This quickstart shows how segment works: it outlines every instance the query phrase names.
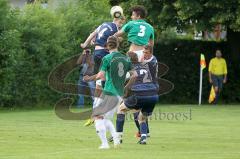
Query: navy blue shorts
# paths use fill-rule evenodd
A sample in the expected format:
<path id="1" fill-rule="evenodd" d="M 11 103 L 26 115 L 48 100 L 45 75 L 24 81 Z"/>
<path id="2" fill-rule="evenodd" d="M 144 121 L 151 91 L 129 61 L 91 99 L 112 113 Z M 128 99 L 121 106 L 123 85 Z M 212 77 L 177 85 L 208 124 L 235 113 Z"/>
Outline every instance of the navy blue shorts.
<path id="1" fill-rule="evenodd" d="M 222 89 L 223 85 L 224 75 L 214 75 L 212 74 L 211 76 L 214 88 L 215 87 L 219 87 L 217 88 Z"/>
<path id="2" fill-rule="evenodd" d="M 124 100 L 124 104 L 125 104 L 127 108 L 132 109 L 141 110 L 141 111 L 144 115 L 148 116 L 152 115 L 152 113 L 156 104 L 157 103 L 159 98 L 158 95 L 148 96 L 137 96 L 133 95 L 129 97 Z"/>
<path id="3" fill-rule="evenodd" d="M 99 49 L 101 50 L 95 50 L 94 53 L 94 74 L 97 74 L 98 73 L 101 66 L 102 58 L 108 54 L 109 54 L 108 50 L 104 49 Z"/>

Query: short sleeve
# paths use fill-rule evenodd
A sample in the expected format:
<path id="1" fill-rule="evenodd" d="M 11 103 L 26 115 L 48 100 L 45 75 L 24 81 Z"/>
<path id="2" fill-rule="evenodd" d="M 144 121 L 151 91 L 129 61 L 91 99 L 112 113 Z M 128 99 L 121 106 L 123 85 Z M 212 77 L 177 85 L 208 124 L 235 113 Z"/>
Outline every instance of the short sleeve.
<path id="1" fill-rule="evenodd" d="M 227 69 L 227 65 L 225 60 L 225 58 L 223 64 L 224 64 L 223 68 L 224 66 L 224 74 L 227 74 L 228 73 Z"/>
<path id="2" fill-rule="evenodd" d="M 128 33 L 132 26 L 132 21 L 130 21 L 122 27 L 122 31 L 126 32 L 127 33 Z"/>
<path id="3" fill-rule="evenodd" d="M 102 60 L 102 64 L 100 70 L 106 72 L 109 66 L 109 61 L 106 57 L 106 55 Z"/>
<path id="4" fill-rule="evenodd" d="M 213 61 L 213 59 L 211 59 L 209 65 L 208 71 L 210 72 L 214 71 L 212 70 L 213 68 L 212 67 L 213 63 L 212 65 Z"/>
<path id="5" fill-rule="evenodd" d="M 95 32 L 99 32 L 100 29 L 102 25 L 98 26 L 95 30 Z"/>
<path id="6" fill-rule="evenodd" d="M 154 40 L 155 36 L 154 38 L 154 29 L 152 27 L 152 32 L 150 38 L 152 40 Z"/>

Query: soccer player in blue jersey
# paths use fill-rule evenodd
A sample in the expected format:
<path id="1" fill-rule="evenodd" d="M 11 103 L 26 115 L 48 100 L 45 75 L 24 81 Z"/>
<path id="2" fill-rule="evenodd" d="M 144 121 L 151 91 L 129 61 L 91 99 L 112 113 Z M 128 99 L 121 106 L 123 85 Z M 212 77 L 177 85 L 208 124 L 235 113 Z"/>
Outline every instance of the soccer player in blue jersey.
<path id="1" fill-rule="evenodd" d="M 87 47 L 93 39 L 95 44 L 94 57 L 95 67 L 94 69 L 96 74 L 98 72 L 102 61 L 102 59 L 105 55 L 109 54 L 108 50 L 105 47 L 108 37 L 109 37 L 116 33 L 121 27 L 125 20 L 125 19 L 122 15 L 121 17 L 113 19 L 113 22 L 105 22 L 103 23 L 96 29 L 91 33 L 84 43 L 80 44 L 83 49 Z"/>
<path id="2" fill-rule="evenodd" d="M 152 78 L 153 83 L 159 88 L 158 79 L 157 74 L 158 76 L 158 63 L 157 59 L 153 54 L 153 47 L 149 45 L 146 45 L 144 48 L 143 54 L 143 58 L 144 58 L 143 62 L 147 62 L 149 67 L 149 68 Z M 136 133 L 136 137 L 141 137 L 140 130 L 140 126 L 138 120 L 138 118 L 139 112 L 135 112 L 137 113 L 134 113 L 134 119 L 137 129 L 138 127 L 138 132 Z M 150 137 L 150 133 L 149 129 L 148 120 L 146 120 L 147 126 L 148 126 L 147 131 L 147 136 Z"/>
<path id="3" fill-rule="evenodd" d="M 106 43 L 108 38 L 117 32 L 121 27 L 125 20 L 124 16 L 120 16 L 119 18 L 115 18 L 114 17 L 113 22 L 105 22 L 103 23 L 96 29 L 91 33 L 84 43 L 81 44 L 81 46 L 84 50 L 93 40 L 95 42 L 94 59 L 94 72 L 95 74 L 98 73 L 100 66 L 101 66 L 102 58 L 108 54 L 109 54 L 108 50 L 105 47 Z M 100 80 L 96 81 L 95 99 L 94 101 L 97 101 L 101 93 L 102 87 L 103 84 L 105 83 Z M 90 119 L 85 123 L 85 126 L 87 126 L 91 125 L 94 121 Z M 93 106 L 93 108 L 96 103 L 94 102 Z"/>
<path id="4" fill-rule="evenodd" d="M 130 89 L 133 94 L 125 99 L 124 103 L 120 106 L 118 111 L 117 118 L 116 127 L 120 141 L 122 140 L 124 120 L 125 114 L 124 116 L 126 110 L 133 109 L 140 110 L 139 114 L 137 115 L 140 129 L 141 138 L 139 142 L 139 144 L 146 144 L 147 132 L 148 127 L 146 121 L 147 121 L 147 117 L 151 115 L 156 103 L 157 103 L 158 99 L 158 92 L 159 88 L 158 83 L 158 76 L 157 78 L 158 70 L 158 64 L 156 59 L 152 54 L 152 47 L 150 46 L 145 46 L 144 53 L 145 62 L 141 63 L 136 63 L 135 61 L 134 66 L 135 70 L 138 74 L 138 76 L 136 80 L 132 86 L 126 86 L 126 88 L 131 87 L 128 89 Z M 131 58 L 136 60 L 137 56 L 135 53 L 131 52 L 127 53 Z"/>

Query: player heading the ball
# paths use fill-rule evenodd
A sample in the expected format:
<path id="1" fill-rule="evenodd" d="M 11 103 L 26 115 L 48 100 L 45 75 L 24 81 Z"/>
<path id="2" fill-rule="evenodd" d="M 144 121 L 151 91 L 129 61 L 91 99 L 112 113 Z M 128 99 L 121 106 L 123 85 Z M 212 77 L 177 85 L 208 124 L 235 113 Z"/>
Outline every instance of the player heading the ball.
<path id="1" fill-rule="evenodd" d="M 130 21 L 122 27 L 123 28 L 114 35 L 118 37 L 119 37 L 126 33 L 127 33 L 128 37 L 128 40 L 131 44 L 129 50 L 135 52 L 138 56 L 139 61 L 141 61 L 143 58 L 143 53 L 144 47 L 145 45 L 149 45 L 153 46 L 154 44 L 154 28 L 148 23 L 144 20 L 146 18 L 147 14 L 147 13 L 146 9 L 142 6 L 137 5 L 137 6 L 132 7 L 131 11 L 132 11 L 131 19 L 133 19 Z"/>

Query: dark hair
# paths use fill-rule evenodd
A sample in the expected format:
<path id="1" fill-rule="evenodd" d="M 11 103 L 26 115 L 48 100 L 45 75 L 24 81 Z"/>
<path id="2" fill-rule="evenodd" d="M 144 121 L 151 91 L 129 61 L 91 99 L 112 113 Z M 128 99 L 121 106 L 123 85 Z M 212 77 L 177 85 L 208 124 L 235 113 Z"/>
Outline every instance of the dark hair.
<path id="1" fill-rule="evenodd" d="M 147 12 L 144 6 L 137 5 L 131 8 L 131 12 L 135 12 L 136 14 L 142 18 L 145 18 L 147 16 Z"/>
<path id="2" fill-rule="evenodd" d="M 118 38 L 114 36 L 110 36 L 107 40 L 106 47 L 107 45 L 107 48 L 111 50 L 112 49 L 113 49 L 117 48 L 119 44 L 118 39 Z"/>
<path id="3" fill-rule="evenodd" d="M 136 53 L 131 51 L 129 51 L 128 53 L 127 51 L 127 56 L 129 56 L 132 63 L 138 63 L 138 57 Z"/>
<path id="4" fill-rule="evenodd" d="M 152 55 L 153 53 L 153 46 L 149 45 L 144 46 L 144 49 L 149 50 Z"/>

